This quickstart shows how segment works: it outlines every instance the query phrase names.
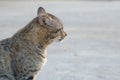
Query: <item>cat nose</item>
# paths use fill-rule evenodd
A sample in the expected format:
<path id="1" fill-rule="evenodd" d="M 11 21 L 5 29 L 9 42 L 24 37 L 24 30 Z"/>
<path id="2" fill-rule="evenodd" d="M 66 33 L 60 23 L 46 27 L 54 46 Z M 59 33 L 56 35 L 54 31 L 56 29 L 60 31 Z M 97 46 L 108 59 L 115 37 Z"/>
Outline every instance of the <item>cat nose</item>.
<path id="1" fill-rule="evenodd" d="M 68 36 L 66 35 L 68 34 L 64 31 L 61 31 L 61 35 L 64 37 Z"/>
<path id="2" fill-rule="evenodd" d="M 63 35 L 65 38 L 67 35 L 67 33 L 65 31 Z"/>
<path id="3" fill-rule="evenodd" d="M 65 33 L 65 36 L 67 36 L 67 33 Z"/>

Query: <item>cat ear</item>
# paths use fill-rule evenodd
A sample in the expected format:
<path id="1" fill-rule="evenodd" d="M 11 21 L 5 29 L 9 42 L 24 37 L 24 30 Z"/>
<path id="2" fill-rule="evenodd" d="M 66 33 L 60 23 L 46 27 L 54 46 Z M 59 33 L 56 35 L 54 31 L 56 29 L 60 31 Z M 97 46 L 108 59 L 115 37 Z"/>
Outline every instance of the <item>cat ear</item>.
<path id="1" fill-rule="evenodd" d="M 44 26 L 45 25 L 44 18 L 41 16 L 46 15 L 46 12 L 44 8 L 43 7 L 39 7 L 37 13 L 37 14 L 39 18 L 39 23 Z"/>
<path id="2" fill-rule="evenodd" d="M 43 7 L 39 7 L 37 13 L 37 15 L 45 14 L 46 12 L 44 8 Z"/>

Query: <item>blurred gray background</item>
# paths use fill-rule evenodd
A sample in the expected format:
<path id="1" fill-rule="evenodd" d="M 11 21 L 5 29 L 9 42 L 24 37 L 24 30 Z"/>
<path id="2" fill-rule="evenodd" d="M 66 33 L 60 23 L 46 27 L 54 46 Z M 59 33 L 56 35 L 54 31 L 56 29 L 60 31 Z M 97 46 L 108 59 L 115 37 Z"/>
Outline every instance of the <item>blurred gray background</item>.
<path id="1" fill-rule="evenodd" d="M 0 0 L 1 1 L 120 1 L 120 0 Z"/>
<path id="2" fill-rule="evenodd" d="M 21 28 L 23 27 L 35 17 L 36 17 L 37 12 L 37 8 L 40 6 L 45 7 L 46 11 L 55 15 L 60 18 L 64 25 L 65 31 L 66 31 L 68 35 L 63 42 L 64 43 L 54 43 L 48 47 L 48 58 L 47 62 L 45 66 L 40 73 L 36 76 L 36 80 L 120 80 L 120 21 L 120 2 L 118 1 L 110 1 L 112 0 L 106 1 L 83 1 L 79 1 L 72 0 L 74 1 L 63 0 L 55 1 L 49 0 L 51 1 L 31 0 L 27 1 L 7 0 L 0 0 L 0 40 L 10 37 L 17 31 Z"/>

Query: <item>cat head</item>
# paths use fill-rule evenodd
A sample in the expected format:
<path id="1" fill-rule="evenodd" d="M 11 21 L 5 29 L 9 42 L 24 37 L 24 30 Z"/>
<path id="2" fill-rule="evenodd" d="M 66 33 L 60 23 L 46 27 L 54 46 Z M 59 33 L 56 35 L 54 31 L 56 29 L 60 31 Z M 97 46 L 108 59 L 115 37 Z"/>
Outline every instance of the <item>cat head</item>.
<path id="1" fill-rule="evenodd" d="M 43 28 L 47 29 L 48 36 L 51 40 L 55 40 L 60 41 L 64 39 L 67 35 L 67 33 L 62 29 L 64 28 L 62 22 L 55 16 L 49 13 L 47 13 L 43 7 L 39 7 L 37 12 L 38 20 L 38 21 Z"/>

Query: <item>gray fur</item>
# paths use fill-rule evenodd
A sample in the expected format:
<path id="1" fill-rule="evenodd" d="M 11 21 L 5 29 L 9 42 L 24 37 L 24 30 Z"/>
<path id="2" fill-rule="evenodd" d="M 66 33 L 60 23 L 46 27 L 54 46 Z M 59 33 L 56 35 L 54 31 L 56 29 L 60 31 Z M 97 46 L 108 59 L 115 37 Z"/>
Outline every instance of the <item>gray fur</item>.
<path id="1" fill-rule="evenodd" d="M 47 53 L 46 52 L 47 46 L 51 43 L 56 39 L 61 40 L 62 38 L 63 40 L 66 35 L 66 34 L 63 30 L 63 26 L 60 24 L 62 24 L 59 20 L 58 18 L 53 19 L 57 21 L 53 21 L 54 25 L 54 27 L 52 26 L 53 25 L 49 26 L 49 24 L 48 23 L 46 28 L 46 25 L 45 24 L 41 24 L 40 20 L 41 21 L 43 21 L 42 23 L 44 23 L 43 18 L 42 17 L 44 16 L 39 15 L 37 17 L 33 19 L 30 23 L 20 30 L 10 38 L 5 39 L 1 41 L 0 42 L 0 80 L 33 80 L 35 75 L 38 73 L 45 64 L 46 62 L 46 57 Z M 45 15 L 49 18 L 54 17 L 47 13 L 43 13 L 44 11 L 42 10 L 40 12 L 42 11 L 43 14 L 45 17 Z M 59 24 L 60 27 L 61 25 L 61 29 L 54 28 L 56 26 L 57 28 Z M 47 27 L 53 27 L 51 28 L 53 29 L 49 28 Z M 54 31 L 58 30 L 57 31 L 57 32 Z M 60 22 L 55 22 L 58 21 Z M 41 9 L 43 8 L 39 8 Z"/>

